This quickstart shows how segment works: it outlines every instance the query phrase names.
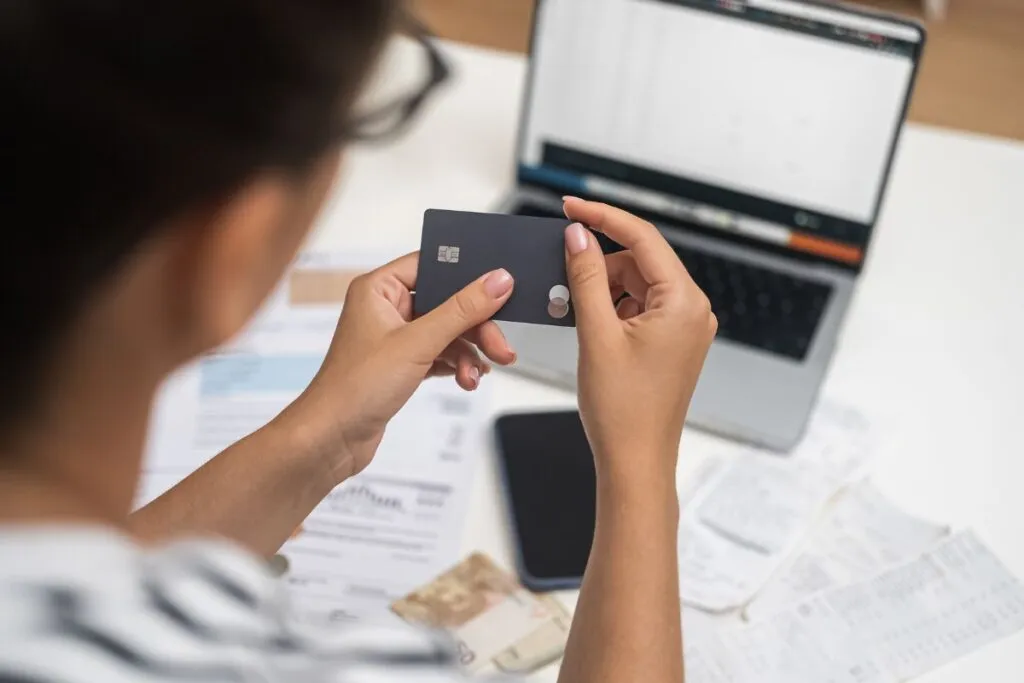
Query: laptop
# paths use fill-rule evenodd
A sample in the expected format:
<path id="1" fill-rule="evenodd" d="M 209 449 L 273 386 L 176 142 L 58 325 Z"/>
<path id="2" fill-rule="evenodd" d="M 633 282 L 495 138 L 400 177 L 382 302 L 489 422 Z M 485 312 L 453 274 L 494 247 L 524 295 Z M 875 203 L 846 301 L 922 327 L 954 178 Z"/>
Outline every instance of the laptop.
<path id="1" fill-rule="evenodd" d="M 776 450 L 788 450 L 799 441 L 819 391 L 868 252 L 925 40 L 925 30 L 910 21 L 841 6 L 789 0 L 539 0 L 535 12 L 530 65 L 517 153 L 517 181 L 500 210 L 521 215 L 561 216 L 561 196 L 569 194 L 613 203 L 651 220 L 663 233 L 713 305 L 720 326 L 687 418 L 693 425 Z M 577 345 L 574 330 L 502 323 L 519 356 L 517 371 L 570 389 L 576 386 Z"/>

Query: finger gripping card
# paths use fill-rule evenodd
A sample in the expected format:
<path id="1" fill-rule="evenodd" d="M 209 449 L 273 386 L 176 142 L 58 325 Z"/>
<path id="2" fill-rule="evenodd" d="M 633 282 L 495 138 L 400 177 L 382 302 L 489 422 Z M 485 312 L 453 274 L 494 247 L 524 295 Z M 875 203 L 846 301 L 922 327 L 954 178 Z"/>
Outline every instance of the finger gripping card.
<path id="1" fill-rule="evenodd" d="M 512 296 L 494 318 L 498 320 L 570 327 L 575 326 L 575 317 L 566 275 L 564 233 L 568 220 L 440 210 L 427 210 L 424 217 L 414 308 L 417 315 L 422 315 L 434 309 L 469 284 L 490 271 L 503 268 L 511 274 L 515 282 Z"/>

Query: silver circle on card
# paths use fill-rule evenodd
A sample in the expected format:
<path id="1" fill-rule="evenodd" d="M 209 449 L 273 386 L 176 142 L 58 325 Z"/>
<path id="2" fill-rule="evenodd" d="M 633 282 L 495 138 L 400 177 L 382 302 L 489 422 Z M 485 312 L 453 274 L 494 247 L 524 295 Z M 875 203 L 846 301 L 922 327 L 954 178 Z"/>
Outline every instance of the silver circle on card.
<path id="1" fill-rule="evenodd" d="M 558 299 L 549 302 L 547 310 L 550 317 L 557 319 L 561 319 L 567 316 L 569 309 L 568 304 L 562 300 Z"/>
<path id="2" fill-rule="evenodd" d="M 549 291 L 549 301 L 553 301 L 560 298 L 566 304 L 571 300 L 570 290 L 564 285 L 559 284 L 552 287 Z"/>
<path id="3" fill-rule="evenodd" d="M 561 319 L 567 316 L 569 311 L 570 292 L 566 286 L 562 285 L 555 285 L 549 291 L 549 303 L 547 309 L 549 316 L 555 319 Z"/>

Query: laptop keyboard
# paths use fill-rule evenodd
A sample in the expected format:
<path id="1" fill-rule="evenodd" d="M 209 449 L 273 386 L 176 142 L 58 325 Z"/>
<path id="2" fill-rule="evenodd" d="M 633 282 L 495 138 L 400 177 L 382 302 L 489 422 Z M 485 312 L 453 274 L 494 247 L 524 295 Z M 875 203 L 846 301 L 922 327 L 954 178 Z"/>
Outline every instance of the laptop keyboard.
<path id="1" fill-rule="evenodd" d="M 832 291 L 830 286 L 691 248 L 673 246 L 698 286 L 705 292 L 718 319 L 720 337 L 799 360 L 805 358 Z"/>
<path id="2" fill-rule="evenodd" d="M 718 337 L 797 360 L 805 358 L 832 293 L 832 286 L 692 248 L 672 245 L 697 284 L 708 296 L 719 323 Z M 561 215 L 541 207 L 525 205 L 517 208 L 516 214 L 547 217 Z"/>

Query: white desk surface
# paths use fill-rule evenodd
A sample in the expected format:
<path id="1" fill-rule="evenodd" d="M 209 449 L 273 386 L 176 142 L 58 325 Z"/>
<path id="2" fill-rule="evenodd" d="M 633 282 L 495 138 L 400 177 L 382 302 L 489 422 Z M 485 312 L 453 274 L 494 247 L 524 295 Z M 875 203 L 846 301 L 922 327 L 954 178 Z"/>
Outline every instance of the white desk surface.
<path id="1" fill-rule="evenodd" d="M 824 392 L 853 405 L 889 428 L 872 472 L 875 483 L 908 510 L 957 527 L 974 527 L 1018 576 L 1024 577 L 1024 217 L 1024 144 L 909 125 L 902 138 L 883 215 Z M 494 206 L 513 180 L 515 140 L 525 73 L 523 57 L 451 44 L 444 46 L 455 66 L 455 81 L 429 108 L 408 136 L 392 146 L 350 150 L 340 184 L 312 239 L 315 247 L 338 249 L 382 248 L 407 251 L 417 249 L 423 210 L 431 207 L 482 211 Z M 481 549 L 512 567 L 510 545 L 491 453 L 486 453 L 478 470 L 463 550 Z M 1021 681 L 1024 676 L 1024 634 L 1018 634 L 918 679 L 926 683 Z M 506 374 L 492 375 L 492 412 L 551 406 L 573 406 L 575 396 Z M 724 441 L 691 429 L 683 436 L 680 477 L 710 453 L 728 447 Z M 403 69 L 412 56 L 402 43 L 391 68 Z M 555 672 L 549 667 L 539 678 L 553 680 Z"/>

